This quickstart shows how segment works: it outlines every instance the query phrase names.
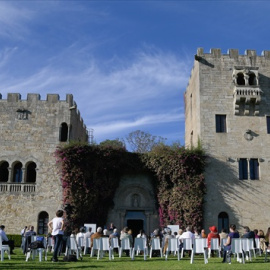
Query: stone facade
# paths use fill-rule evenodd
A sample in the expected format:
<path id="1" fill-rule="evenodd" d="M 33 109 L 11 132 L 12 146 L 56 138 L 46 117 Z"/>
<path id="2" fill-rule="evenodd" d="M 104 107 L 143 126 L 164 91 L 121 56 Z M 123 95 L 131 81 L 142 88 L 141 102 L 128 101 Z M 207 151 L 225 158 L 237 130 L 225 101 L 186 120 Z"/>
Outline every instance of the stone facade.
<path id="1" fill-rule="evenodd" d="M 219 230 L 231 223 L 235 223 L 240 230 L 246 225 L 253 229 L 261 229 L 266 230 L 270 223 L 269 213 L 270 207 L 267 201 L 270 190 L 270 166 L 270 155 L 269 151 L 270 141 L 270 51 L 264 51 L 260 57 L 254 50 L 247 50 L 244 55 L 239 55 L 238 50 L 230 49 L 227 54 L 222 54 L 220 49 L 212 49 L 209 53 L 205 53 L 202 48 L 199 48 L 195 57 L 194 65 L 185 94 L 185 141 L 186 147 L 196 146 L 199 139 L 208 156 L 207 165 L 205 174 L 207 187 L 207 193 L 205 197 L 204 216 L 204 225 L 206 229 L 213 225 L 218 225 Z"/>
<path id="2" fill-rule="evenodd" d="M 136 236 L 140 229 L 144 229 L 149 236 L 155 229 L 159 227 L 159 218 L 155 199 L 155 195 L 152 183 L 150 176 L 143 174 L 139 174 L 137 175 L 127 175 L 123 177 L 120 182 L 119 187 L 116 192 L 114 198 L 114 205 L 113 209 L 109 212 L 108 219 L 108 223 L 109 225 L 112 221 L 118 229 L 122 229 L 125 225 L 133 229 L 134 236 Z"/>
<path id="3" fill-rule="evenodd" d="M 59 173 L 54 155 L 57 146 L 74 140 L 88 141 L 88 133 L 76 105 L 73 99 L 72 95 L 66 95 L 66 100 L 59 100 L 58 94 L 47 94 L 47 100 L 41 100 L 39 94 L 28 94 L 26 100 L 22 100 L 20 94 L 8 94 L 6 100 L 2 99 L 2 95 L 0 95 L 0 113 L 1 117 L 0 126 L 0 200 L 1 207 L 0 212 L 0 223 L 5 224 L 7 233 L 11 233 L 18 234 L 23 227 L 30 224 L 35 226 L 36 230 L 40 233 L 46 232 L 46 224 L 48 220 L 54 217 L 56 210 L 61 208 L 62 198 L 62 191 Z"/>

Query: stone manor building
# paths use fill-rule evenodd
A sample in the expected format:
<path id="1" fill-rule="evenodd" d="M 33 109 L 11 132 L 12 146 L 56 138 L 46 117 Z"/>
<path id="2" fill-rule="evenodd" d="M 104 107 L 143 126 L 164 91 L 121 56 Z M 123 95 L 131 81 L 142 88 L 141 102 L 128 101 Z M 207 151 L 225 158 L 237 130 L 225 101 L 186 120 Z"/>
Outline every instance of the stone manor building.
<path id="1" fill-rule="evenodd" d="M 34 225 L 36 230 L 40 234 L 47 233 L 47 222 L 55 216 L 56 210 L 62 208 L 62 190 L 59 172 L 54 155 L 57 146 L 73 141 L 88 141 L 88 133 L 72 96 L 66 94 L 66 100 L 59 100 L 59 96 L 54 94 L 48 94 L 46 100 L 41 100 L 39 94 L 28 94 L 26 100 L 22 100 L 20 94 L 13 94 L 9 93 L 5 101 L 0 94 L 0 111 L 1 115 L 0 132 L 0 223 L 5 225 L 7 233 L 19 234 L 22 228 L 27 225 Z M 107 225 L 112 221 L 120 230 L 125 226 L 130 226 L 137 234 L 139 229 L 144 229 L 149 233 L 158 227 L 159 221 L 153 187 L 149 176 L 140 174 L 131 176 L 123 176 L 119 188 L 116 192 L 114 199 L 114 206 L 109 212 Z"/>
<path id="2" fill-rule="evenodd" d="M 268 197 L 270 193 L 270 120 L 270 51 L 264 51 L 259 57 L 254 50 L 247 50 L 245 55 L 239 55 L 238 50 L 230 49 L 227 54 L 222 54 L 220 49 L 213 49 L 207 54 L 200 48 L 195 56 L 194 66 L 185 94 L 185 110 L 186 118 L 185 141 L 186 147 L 196 146 L 200 142 L 208 155 L 205 176 L 207 187 L 204 208 L 204 229 L 216 224 L 219 230 L 228 227 L 230 223 L 235 223 L 240 231 L 242 226 L 248 225 L 252 229 L 266 229 L 270 225 Z M 0 93 L 0 111 L 1 115 L 0 128 L 0 223 L 6 225 L 7 233 L 18 234 L 25 225 L 34 225 L 38 233 L 47 233 L 47 221 L 53 217 L 56 210 L 62 207 L 62 190 L 59 173 L 54 155 L 57 146 L 73 141 L 88 141 L 88 133 L 72 95 L 66 95 L 66 100 L 60 100 L 58 95 L 48 94 L 46 100 L 41 100 L 39 94 L 28 94 L 26 100 L 22 100 L 20 94 L 10 94 L 3 100 Z M 111 221 L 120 229 L 126 225 L 132 228 L 143 228 L 149 235 L 160 223 L 152 184 L 149 175 L 123 176 L 114 198 L 114 206 L 109 212 L 107 226 Z"/>
<path id="3" fill-rule="evenodd" d="M 270 74 L 270 51 L 263 51 L 262 55 L 257 55 L 255 50 L 247 50 L 244 55 L 239 55 L 238 50 L 230 49 L 227 54 L 222 54 L 220 49 L 211 49 L 210 53 L 205 53 L 203 49 L 199 48 L 195 57 L 194 65 L 185 94 L 185 141 L 186 147 L 196 146 L 200 141 L 208 156 L 205 175 L 207 187 L 207 193 L 205 197 L 204 216 L 204 226 L 206 230 L 213 225 L 217 225 L 219 230 L 224 227 L 228 228 L 228 224 L 235 223 L 240 231 L 243 226 L 248 226 L 252 229 L 261 229 L 265 231 L 270 225 L 270 219 L 269 214 L 270 208 L 268 200 L 270 192 Z"/>
<path id="4" fill-rule="evenodd" d="M 26 100 L 22 100 L 20 94 L 8 94 L 6 101 L 0 94 L 0 112 L 1 116 L 0 129 L 0 223 L 5 225 L 7 233 L 19 234 L 22 228 L 27 225 L 34 225 L 37 232 L 41 234 L 47 232 L 47 224 L 48 220 L 54 217 L 57 209 L 61 208 L 62 200 L 62 188 L 54 154 L 57 146 L 73 140 L 88 141 L 88 135 L 86 127 L 81 119 L 80 114 L 74 101 L 72 95 L 66 95 L 66 100 L 59 100 L 59 96 L 55 94 L 47 94 L 47 100 L 41 100 L 39 94 L 28 94 Z"/>

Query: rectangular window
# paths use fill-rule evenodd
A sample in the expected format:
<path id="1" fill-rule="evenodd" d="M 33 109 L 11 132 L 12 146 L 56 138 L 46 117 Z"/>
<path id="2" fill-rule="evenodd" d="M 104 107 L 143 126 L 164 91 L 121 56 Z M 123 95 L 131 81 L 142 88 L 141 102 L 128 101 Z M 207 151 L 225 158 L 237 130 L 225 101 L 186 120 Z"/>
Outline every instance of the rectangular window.
<path id="1" fill-rule="evenodd" d="M 226 133 L 226 115 L 216 115 L 216 132 L 219 133 Z"/>
<path id="2" fill-rule="evenodd" d="M 248 166 L 247 159 L 241 158 L 239 161 L 239 178 L 240 180 L 244 180 L 248 179 Z"/>
<path id="3" fill-rule="evenodd" d="M 249 163 L 250 169 L 250 179 L 252 180 L 256 180 L 254 179 L 258 180 L 259 178 L 259 164 L 258 159 L 250 159 Z"/>
<path id="4" fill-rule="evenodd" d="M 266 116 L 267 132 L 267 134 L 270 134 L 270 116 Z"/>

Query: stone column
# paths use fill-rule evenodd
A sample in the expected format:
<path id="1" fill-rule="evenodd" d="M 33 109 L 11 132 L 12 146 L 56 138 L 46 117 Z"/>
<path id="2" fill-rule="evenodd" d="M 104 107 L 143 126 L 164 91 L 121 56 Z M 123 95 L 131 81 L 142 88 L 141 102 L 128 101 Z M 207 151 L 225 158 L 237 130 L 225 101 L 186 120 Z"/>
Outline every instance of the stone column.
<path id="1" fill-rule="evenodd" d="M 151 216 L 149 211 L 147 211 L 145 212 L 146 220 L 146 231 L 149 236 L 151 232 L 150 231 L 150 226 Z"/>
<path id="2" fill-rule="evenodd" d="M 12 183 L 12 168 L 10 167 L 8 167 L 9 174 L 8 177 L 8 183 Z"/>
<path id="3" fill-rule="evenodd" d="M 25 168 L 20 169 L 22 170 L 22 176 L 21 181 L 22 179 L 21 183 L 26 183 L 27 178 L 26 180 L 27 174 L 25 172 Z"/>

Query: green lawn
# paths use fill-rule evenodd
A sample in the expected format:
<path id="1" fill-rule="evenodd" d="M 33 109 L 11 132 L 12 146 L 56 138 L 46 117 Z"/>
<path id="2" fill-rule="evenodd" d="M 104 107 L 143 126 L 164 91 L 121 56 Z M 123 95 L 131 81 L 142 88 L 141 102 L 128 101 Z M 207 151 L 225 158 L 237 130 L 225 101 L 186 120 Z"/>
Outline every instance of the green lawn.
<path id="1" fill-rule="evenodd" d="M 202 256 L 195 256 L 194 264 L 190 265 L 190 260 L 187 256 L 178 262 L 177 257 L 170 256 L 166 262 L 164 258 L 154 257 L 149 260 L 148 256 L 146 261 L 143 260 L 143 256 L 135 257 L 134 261 L 124 255 L 121 259 L 115 256 L 115 260 L 109 261 L 108 256 L 107 256 L 102 259 L 98 260 L 96 258 L 91 258 L 87 255 L 83 256 L 83 260 L 76 262 L 63 262 L 63 257 L 59 257 L 59 262 L 53 264 L 50 260 L 51 254 L 48 255 L 48 261 L 39 262 L 37 256 L 34 261 L 30 258 L 28 262 L 25 262 L 25 257 L 22 253 L 18 247 L 15 251 L 16 255 L 12 255 L 11 260 L 8 260 L 6 253 L 5 256 L 5 260 L 0 263 L 0 269 L 32 270 L 53 269 L 123 269 L 127 270 L 142 269 L 193 269 L 241 269 L 270 269 L 270 262 L 264 262 L 264 256 L 260 257 L 259 256 L 251 262 L 246 262 L 246 264 L 241 264 L 232 259 L 232 265 L 221 263 L 222 258 L 210 258 L 209 263 L 205 265 Z"/>

